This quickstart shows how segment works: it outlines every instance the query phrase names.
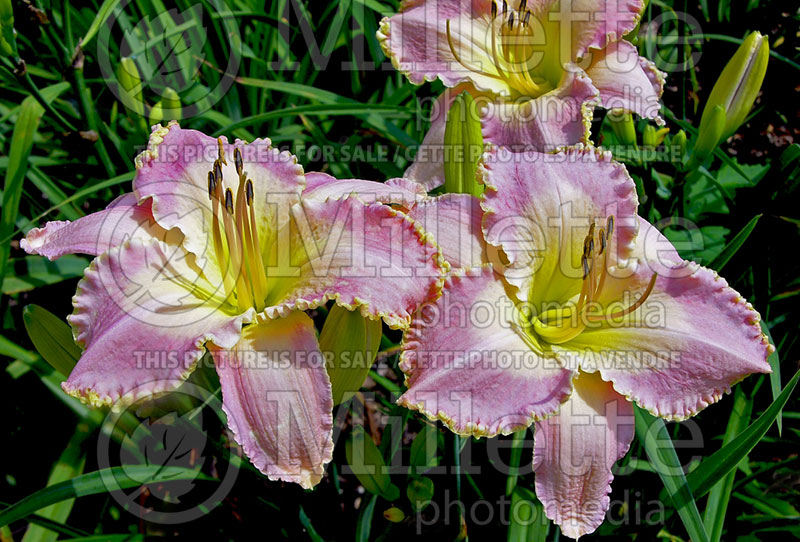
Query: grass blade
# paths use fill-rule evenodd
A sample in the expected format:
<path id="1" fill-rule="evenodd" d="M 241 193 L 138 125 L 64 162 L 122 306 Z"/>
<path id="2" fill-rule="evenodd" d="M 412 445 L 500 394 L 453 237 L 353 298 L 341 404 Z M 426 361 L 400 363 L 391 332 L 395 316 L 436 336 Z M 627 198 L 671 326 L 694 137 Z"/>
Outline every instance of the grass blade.
<path id="1" fill-rule="evenodd" d="M 762 330 L 768 338 L 768 339 L 775 349 L 768 357 L 767 360 L 772 370 L 769 376 L 771 389 L 774 402 L 781 393 L 781 382 L 780 359 L 777 345 L 771 335 L 769 328 L 762 319 L 760 323 Z M 776 420 L 779 436 L 782 436 L 782 408 L 778 413 Z"/>
<path id="2" fill-rule="evenodd" d="M 0 218 L 0 239 L 4 240 L 0 245 L 0 277 L 5 277 L 6 268 L 10 253 L 10 234 L 13 230 L 17 218 L 22 192 L 23 183 L 28 169 L 28 160 L 33 144 L 34 135 L 38 128 L 44 109 L 33 97 L 28 97 L 22 103 L 19 115 L 15 124 L 10 145 L 8 167 L 6 171 L 2 202 L 2 214 Z"/>
<path id="3" fill-rule="evenodd" d="M 48 487 L 75 478 L 83 473 L 85 458 L 83 443 L 91 434 L 90 426 L 82 420 L 77 426 L 74 433 L 66 447 L 55 464 L 48 480 Z M 42 509 L 39 515 L 44 518 L 59 523 L 65 523 L 74 505 L 74 499 L 66 499 Z M 22 542 L 48 542 L 57 540 L 59 533 L 45 527 L 35 524 L 30 526 L 23 537 Z"/>
<path id="4" fill-rule="evenodd" d="M 637 436 L 643 444 L 649 458 L 660 477 L 687 531 L 694 542 L 708 542 L 709 538 L 704 525 L 691 490 L 663 420 L 653 416 L 639 407 L 635 407 L 635 426 Z"/>
<path id="5" fill-rule="evenodd" d="M 734 237 L 725 247 L 722 251 L 708 266 L 716 271 L 720 271 L 736 253 L 741 247 L 750 235 L 758 222 L 762 215 L 758 214 L 751 219 Z"/>
<path id="6" fill-rule="evenodd" d="M 800 371 L 798 371 L 787 384 L 778 397 L 765 412 L 732 442 L 728 445 L 723 447 L 700 463 L 697 469 L 690 473 L 687 480 L 694 495 L 699 498 L 706 494 L 711 488 L 729 472 L 736 467 L 739 463 L 761 439 L 775 420 L 788 400 L 800 377 Z"/>
<path id="7" fill-rule="evenodd" d="M 114 467 L 96 471 L 47 487 L 28 496 L 0 512 L 0 526 L 5 526 L 43 508 L 68 499 L 97 494 L 106 492 L 108 482 L 115 489 L 127 489 L 144 485 L 140 480 L 146 480 L 146 484 L 161 482 L 185 480 L 218 481 L 215 479 L 191 469 L 180 467 L 166 467 L 162 465 L 129 465 L 124 467 Z"/>
<path id="8" fill-rule="evenodd" d="M 736 472 L 732 470 L 719 482 L 711 489 L 704 512 L 703 519 L 712 542 L 719 542 L 723 529 L 726 513 L 732 490 Z M 734 396 L 733 406 L 722 444 L 723 448 L 731 443 L 737 435 L 743 431 L 749 422 L 752 410 L 752 400 L 745 395 L 741 386 L 737 386 Z"/>

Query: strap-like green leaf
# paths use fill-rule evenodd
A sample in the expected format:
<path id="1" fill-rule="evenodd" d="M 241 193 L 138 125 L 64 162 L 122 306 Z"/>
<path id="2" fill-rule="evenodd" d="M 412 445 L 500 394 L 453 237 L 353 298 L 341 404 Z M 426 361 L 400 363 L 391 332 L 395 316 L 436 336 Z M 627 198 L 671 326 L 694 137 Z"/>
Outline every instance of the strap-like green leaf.
<path id="1" fill-rule="evenodd" d="M 733 441 L 716 452 L 701 462 L 697 469 L 691 472 L 687 478 L 690 487 L 694 495 L 699 498 L 706 494 L 719 480 L 738 465 L 742 458 L 746 456 L 761 439 L 775 420 L 787 401 L 795 387 L 800 376 L 799 370 L 789 382 L 778 397 L 762 415 Z"/>
<path id="2" fill-rule="evenodd" d="M 142 485 L 141 480 L 147 480 L 147 484 L 166 481 L 189 480 L 215 481 L 217 480 L 203 474 L 198 474 L 197 470 L 180 467 L 165 467 L 161 465 L 134 465 L 136 466 L 114 467 L 95 471 L 43 489 L 32 494 L 0 512 L 0 526 L 5 526 L 43 508 L 67 499 L 107 492 L 107 482 L 113 479 L 116 485 L 115 489 L 126 489 Z"/>
<path id="3" fill-rule="evenodd" d="M 709 266 L 716 271 L 720 271 L 736 253 L 741 247 L 750 235 L 758 222 L 762 215 L 758 214 L 751 219 L 734 237 L 725 247 L 719 255 L 711 262 Z"/>
<path id="4" fill-rule="evenodd" d="M 655 468 L 676 508 L 685 528 L 694 542 L 708 542 L 709 538 L 684 472 L 662 419 L 654 417 L 640 407 L 635 407 L 635 423 L 636 433 L 639 439 L 643 443 L 649 459 Z"/>
<path id="5" fill-rule="evenodd" d="M 80 357 L 81 351 L 74 341 L 70 327 L 59 318 L 42 307 L 33 304 L 25 307 L 23 311 L 23 318 L 26 329 L 30 338 L 37 350 L 50 365 L 64 376 L 69 375 Z"/>

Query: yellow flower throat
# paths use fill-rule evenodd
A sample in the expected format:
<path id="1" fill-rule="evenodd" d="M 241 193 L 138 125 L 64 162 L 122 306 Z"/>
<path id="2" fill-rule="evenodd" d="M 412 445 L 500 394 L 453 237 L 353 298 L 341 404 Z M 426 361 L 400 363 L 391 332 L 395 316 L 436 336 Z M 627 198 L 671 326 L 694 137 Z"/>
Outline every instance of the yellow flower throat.
<path id="1" fill-rule="evenodd" d="M 608 249 L 614 229 L 614 217 L 609 215 L 605 227 L 596 228 L 594 221 L 590 226 L 588 233 L 584 240 L 582 257 L 583 281 L 581 290 L 577 303 L 573 306 L 549 310 L 531 318 L 530 325 L 537 336 L 547 343 L 560 344 L 575 338 L 586 328 L 588 323 L 598 323 L 621 318 L 638 309 L 652 293 L 658 274 L 653 274 L 646 289 L 636 302 L 625 308 L 611 313 L 605 313 L 592 308 L 592 304 L 598 300 L 603 290 L 608 274 Z"/>
<path id="2" fill-rule="evenodd" d="M 536 58 L 536 45 L 542 45 L 542 41 L 536 39 L 534 27 L 530 24 L 531 12 L 527 8 L 527 0 L 521 0 L 517 10 L 509 10 L 507 0 L 502 1 L 502 12 L 498 13 L 498 3 L 492 2 L 490 23 L 491 55 L 496 73 L 491 73 L 466 63 L 458 53 L 452 38 L 450 20 L 446 20 L 446 31 L 449 48 L 456 61 L 469 71 L 483 76 L 502 81 L 511 89 L 520 95 L 535 98 L 552 90 L 555 85 L 539 73 L 540 62 Z"/>

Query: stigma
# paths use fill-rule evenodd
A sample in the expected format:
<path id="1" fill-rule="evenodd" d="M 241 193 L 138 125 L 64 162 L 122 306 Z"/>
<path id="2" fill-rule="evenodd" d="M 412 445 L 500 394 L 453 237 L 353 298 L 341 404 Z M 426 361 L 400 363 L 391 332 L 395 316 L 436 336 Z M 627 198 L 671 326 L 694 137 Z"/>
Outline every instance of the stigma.
<path id="1" fill-rule="evenodd" d="M 240 147 L 235 147 L 233 151 L 233 161 L 236 173 L 235 193 L 233 186 L 225 186 L 226 180 L 223 175 L 223 165 L 228 165 L 223 142 L 219 137 L 218 142 L 218 156 L 208 174 L 208 193 L 212 209 L 212 236 L 214 249 L 223 274 L 223 285 L 225 296 L 236 304 L 238 310 L 243 311 L 251 307 L 259 311 L 264 310 L 266 294 L 266 279 L 259 241 L 258 231 L 253 202 L 253 182 L 246 175 Z"/>
<path id="2" fill-rule="evenodd" d="M 533 332 L 544 341 L 551 344 L 561 344 L 576 337 L 591 323 L 600 323 L 622 318 L 633 312 L 643 305 L 653 290 L 658 274 L 653 274 L 645 290 L 634 303 L 622 309 L 614 311 L 598 310 L 599 300 L 605 285 L 609 267 L 608 254 L 615 223 L 613 216 L 608 216 L 604 227 L 597 227 L 593 220 L 583 243 L 581 258 L 582 286 L 577 302 L 573 305 L 558 309 L 549 310 L 531 318 L 530 324 Z"/>
<path id="3" fill-rule="evenodd" d="M 491 57 L 494 70 L 488 71 L 467 63 L 457 51 L 451 32 L 450 20 L 446 20 L 446 35 L 451 53 L 459 64 L 473 73 L 504 82 L 514 93 L 532 98 L 540 96 L 553 89 L 553 85 L 535 69 L 541 64 L 535 50 L 535 45 L 541 44 L 541 37 L 537 40 L 534 27 L 530 24 L 531 12 L 527 6 L 527 0 L 521 0 L 516 9 L 510 8 L 506 0 L 502 0 L 502 7 L 499 7 L 497 1 L 493 0 L 489 16 L 489 31 L 491 42 Z"/>

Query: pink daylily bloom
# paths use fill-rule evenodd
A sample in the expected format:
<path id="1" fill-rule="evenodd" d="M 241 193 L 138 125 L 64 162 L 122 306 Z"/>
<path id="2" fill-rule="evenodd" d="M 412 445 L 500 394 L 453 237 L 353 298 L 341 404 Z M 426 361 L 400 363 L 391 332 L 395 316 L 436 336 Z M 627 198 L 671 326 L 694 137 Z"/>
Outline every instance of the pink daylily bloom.
<path id="1" fill-rule="evenodd" d="M 353 195 L 364 201 L 377 201 L 402 211 L 433 239 L 449 269 L 455 270 L 480 265 L 487 259 L 486 246 L 481 228 L 482 212 L 479 198 L 466 194 L 445 193 L 439 196 L 429 196 L 423 185 L 407 178 L 395 178 L 382 182 L 354 179 L 338 179 L 323 173 L 313 172 L 307 174 L 308 183 L 304 198 L 337 199 Z"/>
<path id="2" fill-rule="evenodd" d="M 534 470 L 536 491 L 547 515 L 572 539 L 594 531 L 602 522 L 608 507 L 613 464 L 626 453 L 633 438 L 633 403 L 669 421 L 686 419 L 722 397 L 732 385 L 752 373 L 770 373 L 766 358 L 773 349 L 760 329 L 758 312 L 713 271 L 682 259 L 672 245 L 656 228 L 638 216 L 635 185 L 623 166 L 611 161 L 609 155 L 588 147 L 555 154 L 513 153 L 502 148 L 488 153 L 478 171 L 487 188 L 483 201 L 482 231 L 487 245 L 483 264 L 453 271 L 445 281 L 442 296 L 419 309 L 404 337 L 400 366 L 406 374 L 408 390 L 398 402 L 441 421 L 458 434 L 484 436 L 511 433 L 535 422 Z"/>
<path id="3" fill-rule="evenodd" d="M 635 47 L 622 37 L 637 27 L 643 6 L 640 0 L 623 1 L 591 0 L 570 1 L 486 0 L 416 0 L 403 3 L 399 13 L 382 21 L 378 34 L 382 47 L 394 66 L 416 84 L 439 79 L 449 88 L 433 106 L 430 130 L 406 176 L 423 183 L 429 188 L 442 183 L 442 161 L 446 113 L 455 96 L 464 90 L 472 94 L 478 106 L 485 141 L 517 150 L 551 151 L 563 146 L 587 142 L 594 106 L 630 111 L 661 123 L 658 111 L 665 76 L 651 62 L 639 56 Z"/>
<path id="4" fill-rule="evenodd" d="M 318 483 L 332 454 L 332 400 L 330 383 L 312 320 L 303 311 L 332 301 L 396 328 L 406 327 L 416 306 L 435 295 L 440 287 L 443 263 L 436 250 L 407 217 L 380 203 L 364 203 L 355 197 L 305 198 L 307 178 L 294 156 L 271 147 L 268 140 L 231 143 L 171 124 L 154 127 L 147 150 L 137 157 L 133 192 L 115 200 L 107 209 L 72 222 L 50 222 L 43 228 L 31 230 L 21 244 L 26 251 L 52 258 L 76 252 L 97 256 L 80 281 L 69 321 L 84 353 L 63 387 L 66 392 L 94 405 L 108 405 L 172 390 L 193 371 L 205 351 L 212 353 L 222 386 L 223 406 L 235 438 L 255 465 L 270 478 L 296 482 L 308 489 Z"/>

